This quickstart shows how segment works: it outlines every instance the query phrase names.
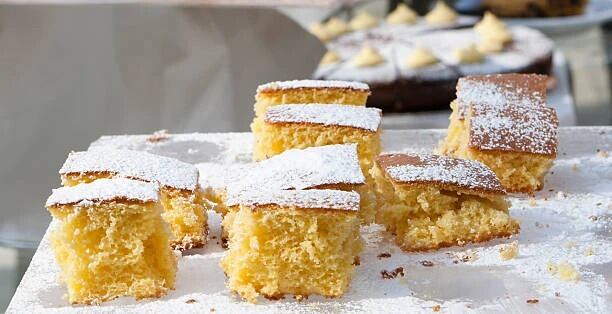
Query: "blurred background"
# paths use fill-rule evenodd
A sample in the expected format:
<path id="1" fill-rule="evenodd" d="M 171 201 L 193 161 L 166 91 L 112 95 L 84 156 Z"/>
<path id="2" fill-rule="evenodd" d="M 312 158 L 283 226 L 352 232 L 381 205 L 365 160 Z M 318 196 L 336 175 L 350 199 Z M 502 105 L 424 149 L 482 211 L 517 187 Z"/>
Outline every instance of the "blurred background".
<path id="1" fill-rule="evenodd" d="M 194 132 L 247 131 L 252 115 L 253 96 L 258 85 L 269 81 L 317 77 L 367 80 L 381 100 L 388 103 L 383 124 L 385 128 L 446 128 L 448 100 L 426 106 L 420 101 L 437 92 L 434 88 L 416 96 L 409 84 L 439 86 L 450 81 L 403 69 L 403 61 L 390 61 L 415 38 L 425 39 L 440 32 L 470 30 L 486 10 L 491 10 L 509 27 L 524 26 L 540 34 L 521 46 L 521 38 L 514 38 L 515 44 L 504 48 L 510 59 L 520 54 L 522 64 L 510 62 L 477 67 L 463 64 L 447 64 L 452 73 L 497 73 L 511 70 L 551 74 L 549 104 L 557 109 L 562 125 L 611 125 L 612 117 L 610 71 L 612 67 L 612 1 L 547 1 L 533 0 L 499 1 L 493 0 L 447 1 L 459 17 L 448 24 L 432 27 L 424 17 L 413 23 L 401 22 L 406 12 L 398 13 L 400 24 L 388 17 L 402 2 L 421 16 L 433 11 L 437 1 L 273 0 L 135 0 L 115 1 L 97 0 L 0 0 L 0 157 L 0 303 L 0 311 L 6 308 L 50 220 L 42 206 L 51 189 L 59 185 L 58 170 L 70 150 L 83 150 L 101 135 L 151 133 L 162 128 L 174 133 Z M 380 53 L 382 65 L 354 69 L 351 62 L 366 44 Z M 331 52 L 336 61 L 319 63 L 326 53 Z M 393 46 L 390 58 L 385 47 Z"/>

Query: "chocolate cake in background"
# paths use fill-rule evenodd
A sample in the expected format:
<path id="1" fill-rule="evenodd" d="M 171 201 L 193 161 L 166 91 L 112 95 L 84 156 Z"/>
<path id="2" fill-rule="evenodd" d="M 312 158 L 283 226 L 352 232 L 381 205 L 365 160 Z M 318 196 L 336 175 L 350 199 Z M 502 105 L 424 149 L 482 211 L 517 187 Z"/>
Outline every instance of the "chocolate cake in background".
<path id="1" fill-rule="evenodd" d="M 450 103 L 455 97 L 455 88 L 458 78 L 467 75 L 507 73 L 524 73 L 551 74 L 554 43 L 539 31 L 530 28 L 518 26 L 509 27 L 491 13 L 486 13 L 483 19 L 477 23 L 475 19 L 458 15 L 440 1 L 434 9 L 424 17 L 417 17 L 409 7 L 401 5 L 384 20 L 379 20 L 362 12 L 342 28 L 342 20 L 336 19 L 331 23 L 333 36 L 325 37 L 328 52 L 312 76 L 316 79 L 359 81 L 369 84 L 372 94 L 368 99 L 368 105 L 380 108 L 385 112 L 409 112 L 448 109 Z M 326 25 L 320 24 L 318 30 L 325 30 Z"/>

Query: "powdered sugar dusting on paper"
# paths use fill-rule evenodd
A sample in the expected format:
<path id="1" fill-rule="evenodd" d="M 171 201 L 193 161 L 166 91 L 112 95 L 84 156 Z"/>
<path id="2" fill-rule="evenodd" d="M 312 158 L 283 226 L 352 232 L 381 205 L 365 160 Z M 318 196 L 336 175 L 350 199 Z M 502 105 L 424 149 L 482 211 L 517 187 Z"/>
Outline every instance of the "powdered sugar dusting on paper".
<path id="1" fill-rule="evenodd" d="M 67 159 L 59 172 L 61 175 L 68 174 L 75 174 L 97 172 L 109 172 L 117 176 L 157 182 L 163 186 L 173 188 L 193 191 L 197 188 L 198 173 L 197 169 L 192 165 L 175 159 L 138 151 L 107 149 L 94 149 L 89 151 L 75 152 L 70 153 Z"/>
<path id="2" fill-rule="evenodd" d="M 154 202 L 158 201 L 158 195 L 159 191 L 157 183 L 152 183 L 120 178 L 115 179 L 102 179 L 94 181 L 91 183 L 81 184 L 70 187 L 62 187 L 54 190 L 46 202 L 46 207 L 55 205 L 78 204 L 82 206 L 90 206 L 99 201 L 110 201 L 119 199 L 123 199 L 146 202 Z"/>
<path id="3" fill-rule="evenodd" d="M 64 297 L 66 289 L 59 279 L 59 269 L 53 255 L 48 231 L 43 239 L 6 313 L 143 313 L 197 313 L 214 311 L 218 313 L 398 313 L 402 312 L 431 313 L 436 306 L 440 306 L 440 313 L 505 313 L 509 312 L 604 313 L 612 307 L 609 270 L 612 262 L 610 233 L 612 229 L 612 157 L 597 152 L 612 152 L 612 128 L 608 127 L 559 128 L 559 151 L 557 160 L 546 178 L 544 189 L 533 196 L 509 195 L 512 204 L 510 215 L 521 222 L 521 233 L 508 240 L 500 239 L 480 244 L 420 253 L 403 253 L 394 242 L 394 237 L 375 224 L 361 228 L 365 246 L 348 292 L 340 298 L 328 299 L 314 295 L 300 303 L 289 297 L 276 301 L 262 300 L 255 305 L 241 300 L 227 290 L 225 277 L 219 263 L 225 251 L 212 239 L 204 249 L 189 250 L 179 261 L 176 289 L 160 299 L 135 300 L 131 298 L 121 298 L 96 306 L 71 306 Z M 209 150 L 198 157 L 198 162 L 240 163 L 249 161 L 251 134 L 174 134 L 168 141 L 152 145 L 146 144 L 146 136 L 131 136 L 105 137 L 95 145 L 130 145 L 145 149 L 164 147 L 163 153 L 176 153 L 178 159 L 190 158 L 187 147 L 202 149 L 205 145 Z M 443 130 L 389 130 L 382 135 L 383 145 L 387 150 L 419 152 L 432 151 L 445 134 Z M 545 269 L 548 262 L 556 263 L 567 262 L 575 266 L 582 278 L 576 282 L 561 281 Z M 518 257 L 505 261 L 500 258 L 499 250 L 512 241 L 518 241 Z M 209 211 L 210 236 L 220 238 L 220 216 Z M 404 267 L 405 277 L 393 279 L 382 279 L 380 271 Z M 433 267 L 424 267 L 422 261 L 432 261 Z M 391 256 L 387 258 L 378 258 L 383 252 Z M 525 303 L 537 298 L 538 304 Z M 463 258 L 469 255 L 478 257 L 470 260 Z"/>
<path id="4" fill-rule="evenodd" d="M 336 190 L 277 190 L 273 191 L 263 188 L 259 190 L 241 191 L 237 193 L 228 192 L 228 197 L 226 202 L 227 206 L 243 205 L 256 207 L 268 205 L 291 206 L 306 209 L 327 209 L 351 211 L 359 211 L 360 199 L 359 193 Z"/>
<path id="5" fill-rule="evenodd" d="M 382 116 L 382 111 L 377 108 L 369 108 L 356 106 L 352 106 L 329 104 L 293 104 L 291 105 L 281 105 L 272 107 L 267 111 L 265 120 L 269 123 L 307 123 L 351 127 L 376 132 L 380 124 Z"/>
<path id="6" fill-rule="evenodd" d="M 546 155 L 555 155 L 557 151 L 557 136 L 558 120 L 554 109 L 546 107 L 533 107 L 517 106 L 497 107 L 486 104 L 471 104 L 471 116 L 469 126 L 469 146 L 481 150 L 498 150 L 516 152 L 523 152 Z"/>
<path id="7" fill-rule="evenodd" d="M 401 183 L 432 182 L 447 184 L 470 189 L 476 189 L 500 193 L 503 193 L 504 189 L 494 173 L 487 167 L 478 161 L 466 160 L 441 156 L 424 154 L 420 155 L 398 154 L 391 154 L 389 155 L 383 155 L 378 158 L 378 163 L 384 167 L 388 175 L 394 180 Z"/>
<path id="8" fill-rule="evenodd" d="M 272 82 L 258 86 L 257 92 L 276 90 L 294 89 L 307 88 L 315 89 L 319 88 L 328 88 L 351 89 L 356 90 L 369 91 L 369 87 L 366 83 L 351 81 L 329 80 L 293 80 L 289 81 L 280 81 Z"/>

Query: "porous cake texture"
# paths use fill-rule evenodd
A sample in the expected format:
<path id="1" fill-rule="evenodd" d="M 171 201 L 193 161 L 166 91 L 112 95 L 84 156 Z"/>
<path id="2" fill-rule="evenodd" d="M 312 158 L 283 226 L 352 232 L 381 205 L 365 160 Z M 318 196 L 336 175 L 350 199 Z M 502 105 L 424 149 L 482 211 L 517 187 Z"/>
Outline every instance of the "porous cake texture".
<path id="1" fill-rule="evenodd" d="M 257 88 L 255 108 L 256 117 L 264 117 L 268 108 L 275 105 L 288 104 L 313 103 L 334 104 L 343 104 L 359 106 L 365 106 L 367 98 L 370 94 L 370 90 L 368 85 L 363 83 L 357 82 L 326 80 L 294 80 L 290 81 L 282 81 L 272 82 L 261 85 Z"/>
<path id="2" fill-rule="evenodd" d="M 510 217 L 503 187 L 493 172 L 480 162 L 433 155 L 399 154 L 385 154 L 378 157 L 376 166 L 370 171 L 376 183 L 376 190 L 379 197 L 379 205 L 376 220 L 395 236 L 396 242 L 404 251 L 422 251 L 463 244 L 470 242 L 482 242 L 494 238 L 511 236 L 519 231 L 519 223 Z"/>
<path id="3" fill-rule="evenodd" d="M 267 83 L 259 86 L 255 96 L 255 116 L 251 126 L 252 132 L 259 132 L 263 126 L 266 113 L 269 108 L 276 105 L 310 103 L 337 104 L 360 106 L 365 106 L 367 99 L 370 94 L 370 90 L 368 85 L 363 83 L 357 82 L 326 80 L 293 80 L 289 81 L 279 81 Z"/>
<path id="4" fill-rule="evenodd" d="M 169 289 L 174 289 L 177 263 L 169 243 L 170 230 L 161 217 L 163 209 L 160 202 L 158 184 L 120 178 L 116 179 L 102 179 L 74 186 L 55 189 L 45 204 L 55 221 L 51 232 L 51 240 L 62 275 L 61 279 L 67 286 L 69 302 L 73 304 L 94 304 L 110 300 L 122 296 L 132 296 L 137 299 L 159 297 L 166 294 Z"/>
<path id="5" fill-rule="evenodd" d="M 59 172 L 64 186 L 72 186 L 104 178 L 123 177 L 149 182 L 156 182 L 160 184 L 161 200 L 164 209 L 162 216 L 169 224 L 173 234 L 171 241 L 173 247 L 181 250 L 204 246 L 207 240 L 207 217 L 201 196 L 197 193 L 198 171 L 195 166 L 175 159 L 139 151 L 108 149 L 95 149 L 90 151 L 73 152 L 69 155 Z"/>
<path id="6" fill-rule="evenodd" d="M 359 231 L 360 227 L 359 210 L 359 193 L 333 190 L 294 190 L 266 191 L 262 190 L 228 196 L 228 206 L 235 207 L 235 215 L 229 228 L 230 244 L 229 250 L 220 263 L 228 278 L 228 288 L 250 302 L 257 302 L 259 295 L 274 300 L 290 293 L 299 299 L 315 294 L 331 297 L 339 297 L 347 291 L 363 246 Z"/>
<path id="7" fill-rule="evenodd" d="M 274 191 L 281 190 L 331 189 L 349 191 L 357 191 L 360 195 L 360 207 L 359 215 L 364 223 L 373 223 L 376 206 L 376 197 L 374 192 L 366 186 L 364 176 L 360 167 L 357 151 L 357 144 L 338 144 L 300 149 L 291 149 L 268 159 L 248 165 L 233 165 L 203 164 L 196 165 L 201 170 L 200 181 L 200 188 L 205 191 L 209 201 L 215 204 L 215 210 L 223 216 L 223 226 L 230 225 L 235 213 L 231 212 L 226 203 L 228 191 L 234 194 L 256 190 L 266 189 Z M 222 238 L 227 240 L 227 228 L 224 226 Z M 211 177 L 215 179 L 206 179 Z"/>
<path id="8" fill-rule="evenodd" d="M 366 174 L 375 158 L 380 152 L 380 125 L 382 113 L 380 109 L 338 105 L 310 104 L 277 105 L 266 112 L 265 122 L 262 129 L 254 133 L 255 141 L 253 159 L 259 161 L 279 154 L 289 149 L 296 148 L 303 148 L 333 144 L 341 144 L 354 143 L 358 144 L 358 153 L 362 168 Z"/>
<path id="9" fill-rule="evenodd" d="M 450 105 L 453 109 L 446 139 L 442 142 L 439 150 L 441 154 L 481 161 L 493 170 L 499 178 L 507 191 L 516 192 L 532 193 L 542 188 L 545 176 L 556 157 L 558 121 L 555 110 L 546 106 L 546 92 L 545 77 L 538 75 L 514 74 L 469 77 L 461 79 L 458 86 L 457 99 Z"/>

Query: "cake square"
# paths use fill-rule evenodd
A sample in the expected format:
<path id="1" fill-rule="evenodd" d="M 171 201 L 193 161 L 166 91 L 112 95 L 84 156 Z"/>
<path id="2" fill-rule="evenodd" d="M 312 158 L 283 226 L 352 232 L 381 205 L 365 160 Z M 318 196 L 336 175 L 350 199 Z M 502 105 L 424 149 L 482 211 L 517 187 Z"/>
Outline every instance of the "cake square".
<path id="1" fill-rule="evenodd" d="M 293 80 L 291 81 L 280 81 L 272 82 L 261 85 L 257 88 L 255 108 L 256 117 L 264 117 L 269 107 L 276 105 L 287 104 L 314 103 L 335 104 L 343 104 L 361 106 L 365 106 L 367 98 L 370 94 L 369 86 L 365 83 L 333 80 Z"/>
<path id="2" fill-rule="evenodd" d="M 376 220 L 395 236 L 396 243 L 405 251 L 422 251 L 463 244 L 470 242 L 482 242 L 494 238 L 511 236 L 520 230 L 518 222 L 509 216 L 508 203 L 505 199 L 505 190 L 493 172 L 480 162 L 434 155 L 400 154 L 383 154 L 377 158 L 376 166 L 371 170 L 379 197 Z"/>
<path id="3" fill-rule="evenodd" d="M 505 74 L 462 78 L 458 85 L 457 100 L 450 105 L 453 109 L 446 139 L 442 142 L 439 150 L 441 154 L 481 161 L 493 170 L 499 178 L 507 191 L 516 192 L 532 193 L 542 188 L 544 179 L 556 156 L 558 120 L 555 111 L 545 105 L 546 97 L 546 77 L 541 75 Z"/>
<path id="4" fill-rule="evenodd" d="M 207 217 L 201 196 L 197 193 L 198 171 L 193 165 L 171 158 L 138 151 L 111 149 L 95 149 L 90 151 L 71 152 L 59 172 L 64 186 L 71 186 L 92 181 L 103 178 L 124 177 L 149 182 L 158 182 L 161 187 L 161 200 L 164 210 L 162 216 L 169 224 L 173 233 L 171 243 L 174 248 L 182 250 L 204 246 L 207 240 Z"/>
<path id="5" fill-rule="evenodd" d="M 331 190 L 291 190 L 269 191 L 260 190 L 228 196 L 228 206 L 237 207 L 235 216 L 229 230 L 230 240 L 229 250 L 220 263 L 228 278 L 228 288 L 250 302 L 256 302 L 259 295 L 271 299 L 278 299 L 289 293 L 299 299 L 315 294 L 331 297 L 339 297 L 348 290 L 363 244 L 360 236 L 359 203 L 359 195 L 354 192 Z"/>
<path id="6" fill-rule="evenodd" d="M 381 109 L 350 106 L 317 104 L 296 104 L 275 106 L 266 113 L 263 128 L 254 134 L 255 139 L 253 160 L 262 160 L 279 154 L 291 148 L 303 148 L 333 144 L 343 144 L 354 143 L 358 144 L 358 154 L 363 172 L 367 173 L 372 165 L 375 158 L 380 152 L 380 125 L 382 114 Z"/>
<path id="7" fill-rule="evenodd" d="M 232 193 L 263 189 L 278 190 L 330 189 L 359 192 L 361 201 L 359 215 L 364 223 L 373 223 L 376 207 L 376 197 L 374 191 L 366 185 L 364 176 L 360 167 L 356 144 L 338 144 L 300 149 L 291 149 L 268 159 L 248 165 L 234 165 L 200 164 L 196 166 L 200 169 L 200 188 L 206 192 L 211 202 L 215 203 L 215 210 L 223 216 L 223 232 L 222 239 L 227 241 L 227 230 L 226 225 L 230 225 L 234 214 L 226 205 L 228 190 Z"/>
<path id="8" fill-rule="evenodd" d="M 74 186 L 55 189 L 45 204 L 55 221 L 52 225 L 51 241 L 57 261 L 61 269 L 62 279 L 67 286 L 69 302 L 73 304 L 95 304 L 123 296 L 132 296 L 136 298 L 158 298 L 166 294 L 169 289 L 174 289 L 177 266 L 175 257 L 170 246 L 169 238 L 171 234 L 167 225 L 160 216 L 163 210 L 160 200 L 158 184 L 120 178 L 116 179 L 102 179 Z"/>

